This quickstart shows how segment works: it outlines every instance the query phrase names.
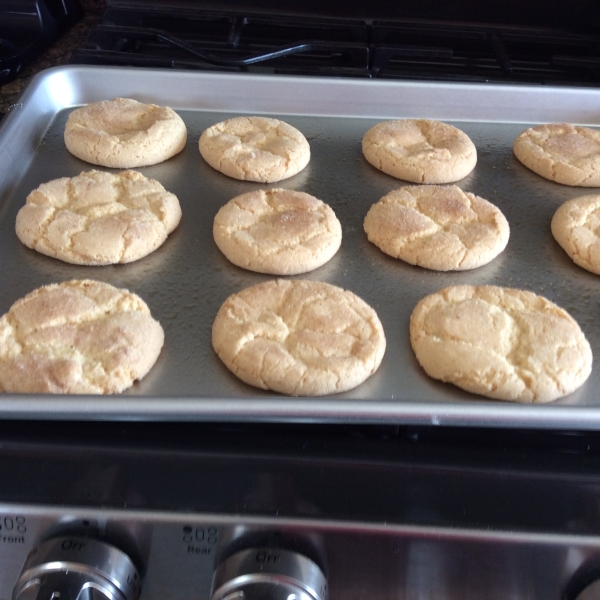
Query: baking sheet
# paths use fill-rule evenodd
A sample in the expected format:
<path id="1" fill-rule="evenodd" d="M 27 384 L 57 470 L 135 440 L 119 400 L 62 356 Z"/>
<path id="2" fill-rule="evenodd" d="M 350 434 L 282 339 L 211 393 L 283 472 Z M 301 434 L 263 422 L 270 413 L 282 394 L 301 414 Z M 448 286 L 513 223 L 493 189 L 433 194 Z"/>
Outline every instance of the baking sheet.
<path id="1" fill-rule="evenodd" d="M 156 365 L 144 379 L 120 396 L 57 396 L 0 394 L 0 418 L 253 420 L 393 423 L 600 429 L 600 376 L 596 359 L 590 379 L 580 390 L 551 404 L 530 406 L 487 400 L 426 377 L 409 347 L 408 325 L 411 312 L 421 298 L 451 284 L 498 285 L 529 289 L 559 304 L 577 320 L 590 341 L 595 356 L 600 356 L 600 325 L 597 319 L 599 277 L 575 266 L 551 237 L 550 222 L 555 209 L 567 199 L 599 191 L 593 188 L 573 188 L 549 182 L 525 169 L 512 155 L 512 142 L 523 129 L 537 122 L 559 121 L 596 125 L 600 122 L 600 90 L 278 77 L 95 67 L 63 67 L 42 73 L 32 83 L 0 128 L 0 315 L 6 312 L 13 302 L 38 286 L 78 278 L 92 278 L 135 291 L 145 300 L 165 330 L 165 347 Z M 261 187 L 282 187 L 309 192 L 331 205 L 344 229 L 341 250 L 327 265 L 297 278 L 324 281 L 353 291 L 378 311 L 389 343 L 381 367 L 375 375 L 351 392 L 319 398 L 292 398 L 255 389 L 241 382 L 223 366 L 211 348 L 211 326 L 219 307 L 228 295 L 272 277 L 235 268 L 219 251 L 212 240 L 212 221 L 219 208 L 236 195 L 259 188 L 262 184 L 233 180 L 211 169 L 199 155 L 197 144 L 202 130 L 218 121 L 242 114 L 264 114 L 283 119 L 305 133 L 313 153 L 308 168 L 286 181 Z M 163 164 L 137 169 L 178 196 L 183 211 L 182 223 L 159 250 L 133 264 L 102 267 L 73 266 L 24 248 L 14 233 L 14 220 L 28 193 L 43 182 L 95 168 L 74 157 L 65 149 L 62 136 L 68 112 L 80 104 L 118 96 L 174 107 L 188 126 L 188 142 L 184 152 Z M 425 270 L 388 257 L 367 241 L 361 224 L 370 206 L 391 190 L 406 184 L 374 169 L 362 157 L 361 140 L 366 130 L 384 118 L 433 117 L 458 126 L 470 136 L 479 151 L 477 168 L 457 185 L 497 204 L 510 222 L 511 236 L 506 251 L 488 265 L 472 271 L 442 273 Z"/>

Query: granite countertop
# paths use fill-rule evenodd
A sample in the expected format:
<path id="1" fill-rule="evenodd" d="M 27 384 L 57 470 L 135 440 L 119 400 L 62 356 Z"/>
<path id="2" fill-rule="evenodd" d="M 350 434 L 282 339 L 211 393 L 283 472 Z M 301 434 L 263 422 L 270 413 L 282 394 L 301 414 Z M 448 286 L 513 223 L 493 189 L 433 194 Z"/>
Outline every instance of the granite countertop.
<path id="1" fill-rule="evenodd" d="M 91 27 L 99 23 L 105 8 L 105 0 L 78 0 L 84 11 L 84 16 L 57 40 L 43 51 L 36 59 L 26 65 L 16 79 L 0 87 L 0 113 L 7 113 L 14 104 L 25 86 L 32 76 L 45 69 L 56 66 L 68 64 L 72 52 L 75 48 L 83 46 L 87 38 L 88 33 Z"/>

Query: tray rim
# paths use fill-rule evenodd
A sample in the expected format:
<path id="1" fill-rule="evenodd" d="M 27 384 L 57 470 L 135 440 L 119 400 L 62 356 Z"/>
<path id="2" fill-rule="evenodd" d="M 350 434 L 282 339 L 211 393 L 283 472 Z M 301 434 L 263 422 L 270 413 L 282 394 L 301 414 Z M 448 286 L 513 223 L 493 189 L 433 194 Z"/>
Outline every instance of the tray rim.
<path id="1" fill-rule="evenodd" d="M 600 409 L 593 407 L 576 407 L 546 404 L 541 405 L 479 400 L 453 403 L 428 403 L 361 400 L 336 400 L 332 407 L 331 396 L 315 399 L 285 397 L 285 403 L 278 397 L 223 398 L 173 397 L 97 396 L 93 395 L 53 396 L 18 394 L 3 394 L 0 398 L 0 418 L 17 420 L 122 421 L 134 420 L 168 422 L 186 421 L 207 422 L 361 424 L 384 424 L 551 430 L 600 430 Z M 307 411 L 307 400 L 311 402 Z"/>

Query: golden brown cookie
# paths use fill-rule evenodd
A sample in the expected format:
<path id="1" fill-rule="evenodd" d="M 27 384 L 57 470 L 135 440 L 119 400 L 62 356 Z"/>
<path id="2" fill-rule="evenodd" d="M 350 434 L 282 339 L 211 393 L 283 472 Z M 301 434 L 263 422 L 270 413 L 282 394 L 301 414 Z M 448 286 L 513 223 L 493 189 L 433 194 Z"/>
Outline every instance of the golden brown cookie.
<path id="1" fill-rule="evenodd" d="M 364 221 L 364 228 L 369 240 L 389 255 L 414 265 L 441 271 L 473 269 L 488 263 L 504 250 L 509 238 L 509 225 L 501 211 L 489 202 L 456 186 L 411 186 L 392 191 L 371 207 Z"/>
<path id="2" fill-rule="evenodd" d="M 86 280 L 75 280 L 38 288 L 14 304 L 7 313 L 0 318 L 0 391 L 18 393 L 101 394 L 121 392 L 146 375 L 156 361 L 163 345 L 164 335 L 160 324 L 152 318 L 148 306 L 137 295 L 101 282 Z"/>
<path id="3" fill-rule="evenodd" d="M 181 210 L 177 197 L 166 191 L 161 184 L 133 171 L 127 171 L 116 174 L 91 170 L 72 178 L 62 178 L 43 184 L 31 193 L 17 215 L 16 232 L 20 240 L 27 246 L 41 253 L 73 264 L 92 265 L 102 265 L 132 262 L 149 254 L 161 245 L 178 225 L 181 217 Z"/>
<path id="4" fill-rule="evenodd" d="M 528 291 L 490 286 L 456 286 L 447 288 L 426 297 L 416 305 L 410 320 L 410 336 L 413 349 L 419 362 L 429 376 L 455 385 L 465 390 L 495 399 L 529 403 L 549 402 L 572 392 L 582 385 L 591 373 L 592 355 L 590 346 L 576 321 L 565 311 L 546 299 Z"/>
<path id="5" fill-rule="evenodd" d="M 216 244 L 226 257 L 235 265 L 257 272 L 280 275 L 293 275 L 313 270 L 327 262 L 340 248 L 342 233 L 341 226 L 332 209 L 325 203 L 306 193 L 282 189 L 273 189 L 250 192 L 234 198 L 219 210 L 214 220 L 213 233 Z"/>
<path id="6" fill-rule="evenodd" d="M 555 239 L 576 264 L 593 273 L 600 274 L 600 195 L 589 195 L 570 200 L 561 205 L 554 215 L 551 224 L 552 233 Z"/>
<path id="7" fill-rule="evenodd" d="M 237 117 L 213 125 L 202 133 L 199 143 L 199 149 L 202 156 L 211 167 L 232 178 L 249 181 L 266 183 L 275 182 L 291 177 L 305 168 L 310 159 L 310 146 L 302 133 L 290 125 L 277 119 L 252 116 L 254 117 Z"/>
<path id="8" fill-rule="evenodd" d="M 586 127 L 575 126 L 568 124 L 548 124 L 534 127 L 526 130 L 517 137 L 514 143 L 514 153 L 518 160 L 527 167 L 544 178 L 563 184 L 572 186 L 593 187 L 600 186 L 600 131 Z"/>
<path id="9" fill-rule="evenodd" d="M 432 184 L 439 184 L 455 182 L 465 177 L 474 169 L 477 159 L 477 153 L 474 144 L 466 134 L 455 127 L 438 121 L 422 119 L 407 119 L 382 122 L 367 131 L 363 138 L 362 145 L 363 154 L 368 162 L 378 169 L 394 177 L 415 183 Z"/>
<path id="10" fill-rule="evenodd" d="M 144 104 L 132 99 L 118 98 L 112 100 L 92 103 L 75 110 L 69 116 L 65 127 L 64 138 L 67 149 L 75 156 L 89 163 L 114 168 L 132 168 L 151 165 L 162 162 L 181 152 L 185 146 L 187 137 L 187 129 L 181 117 L 170 108 L 149 104 Z"/>
<path id="11" fill-rule="evenodd" d="M 250 385 L 291 395 L 316 396 L 349 390 L 359 385 L 377 370 L 383 357 L 386 343 L 383 329 L 375 311 L 353 293 L 326 283 L 302 280 L 275 280 L 253 286 L 229 297 L 221 307 L 214 322 L 212 336 L 214 349 L 226 366 L 239 378 Z"/>

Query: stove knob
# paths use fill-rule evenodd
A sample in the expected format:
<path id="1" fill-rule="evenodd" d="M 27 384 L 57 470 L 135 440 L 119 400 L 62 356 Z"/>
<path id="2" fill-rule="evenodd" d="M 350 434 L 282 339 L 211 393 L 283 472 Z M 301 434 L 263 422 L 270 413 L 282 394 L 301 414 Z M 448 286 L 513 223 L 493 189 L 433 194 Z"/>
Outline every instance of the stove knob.
<path id="1" fill-rule="evenodd" d="M 327 583 L 323 572 L 313 561 L 302 555 L 292 551 L 264 548 L 252 548 L 234 554 L 217 567 L 213 579 L 211 600 L 327 600 Z"/>
<path id="2" fill-rule="evenodd" d="M 41 544 L 29 554 L 13 593 L 13 600 L 135 600 L 139 597 L 141 578 L 136 568 L 128 556 L 113 546 L 95 539 L 72 537 L 63 537 L 49 540 Z"/>

